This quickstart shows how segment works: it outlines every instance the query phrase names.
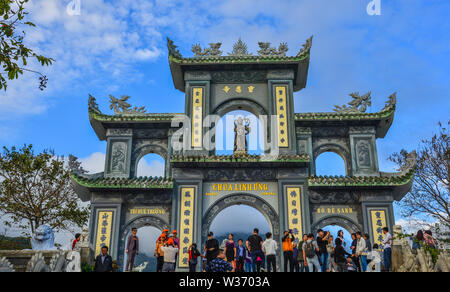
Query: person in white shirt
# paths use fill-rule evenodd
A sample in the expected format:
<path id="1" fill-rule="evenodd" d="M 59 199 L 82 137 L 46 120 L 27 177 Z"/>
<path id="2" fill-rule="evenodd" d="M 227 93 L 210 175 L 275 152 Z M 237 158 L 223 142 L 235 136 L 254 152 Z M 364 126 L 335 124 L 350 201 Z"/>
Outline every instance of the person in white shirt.
<path id="1" fill-rule="evenodd" d="M 262 250 L 264 253 L 266 257 L 267 267 L 267 271 L 271 273 L 271 265 L 273 269 L 273 272 L 276 272 L 276 251 L 278 247 L 277 243 L 276 241 L 272 239 L 272 235 L 269 231 L 267 234 L 266 232 L 266 239 L 263 243 L 262 246 Z"/>
<path id="2" fill-rule="evenodd" d="M 162 247 L 161 248 L 164 254 L 164 262 L 162 270 L 162 272 L 174 272 L 175 270 L 176 256 L 179 250 L 176 246 L 173 240 L 174 239 L 169 239 L 166 245 Z"/>
<path id="3" fill-rule="evenodd" d="M 392 237 L 388 231 L 388 228 L 386 227 L 385 226 L 382 230 L 385 237 L 383 241 L 383 251 L 384 263 L 384 267 L 385 271 L 389 271 L 390 270 L 391 262 L 391 253 Z"/>
<path id="4" fill-rule="evenodd" d="M 380 272 L 381 270 L 381 264 L 382 260 L 381 255 L 378 244 L 375 243 L 373 246 L 371 251 L 369 252 L 368 253 L 368 259 L 370 259 L 371 260 L 367 268 L 367 272 Z M 367 240 L 366 243 L 367 245 Z"/>
<path id="5" fill-rule="evenodd" d="M 362 272 L 366 272 L 367 268 L 367 248 L 365 239 L 362 236 L 361 232 L 358 231 L 356 234 L 357 239 L 356 254 L 359 258 L 361 265 Z"/>

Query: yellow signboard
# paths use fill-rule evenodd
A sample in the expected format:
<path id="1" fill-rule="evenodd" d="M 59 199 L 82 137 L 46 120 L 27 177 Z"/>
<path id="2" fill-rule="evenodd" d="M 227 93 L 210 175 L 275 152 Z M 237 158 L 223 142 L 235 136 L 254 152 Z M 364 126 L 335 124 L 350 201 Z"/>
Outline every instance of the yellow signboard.
<path id="1" fill-rule="evenodd" d="M 317 208 L 317 214 L 353 214 L 353 208 L 349 207 L 321 207 Z"/>
<path id="2" fill-rule="evenodd" d="M 203 127 L 202 129 L 203 117 L 203 87 L 193 87 L 192 92 L 192 115 L 191 119 L 192 123 L 191 128 L 192 143 L 192 147 L 197 148 L 202 148 L 202 140 L 203 134 L 202 136 Z"/>
<path id="3" fill-rule="evenodd" d="M 180 239 L 179 263 L 179 267 L 189 267 L 189 255 L 188 250 L 193 241 L 194 212 L 195 192 L 195 187 L 181 187 L 181 199 L 180 201 L 181 205 L 180 226 L 180 231 L 179 229 Z"/>
<path id="4" fill-rule="evenodd" d="M 293 229 L 293 233 L 296 238 L 300 237 L 302 234 L 301 208 L 301 192 L 300 187 L 288 187 L 286 195 L 288 207 L 288 216 L 289 224 L 288 222 L 289 229 Z"/>
<path id="5" fill-rule="evenodd" d="M 167 212 L 164 209 L 160 208 L 132 208 L 134 209 L 130 209 L 130 215 L 163 215 Z"/>
<path id="6" fill-rule="evenodd" d="M 97 228 L 97 233 L 95 249 L 95 255 L 99 255 L 101 251 L 101 247 L 106 245 L 109 249 L 110 248 L 111 238 L 113 214 L 113 211 L 100 211 L 99 213 L 98 211 Z"/>
<path id="7" fill-rule="evenodd" d="M 384 237 L 382 230 L 383 227 L 387 227 L 386 216 L 386 214 L 384 210 L 372 210 L 370 211 L 371 215 L 372 229 L 373 235 L 372 233 L 373 238 L 373 242 L 379 245 L 381 245 L 383 241 Z"/>
<path id="8" fill-rule="evenodd" d="M 214 191 L 268 191 L 268 184 L 266 183 L 226 183 L 216 184 L 217 183 L 213 184 L 212 189 Z"/>
<path id="9" fill-rule="evenodd" d="M 288 125 L 287 114 L 287 86 L 275 86 L 275 92 L 276 104 L 278 119 L 278 147 L 289 147 L 288 140 L 288 128 L 287 123 Z"/>

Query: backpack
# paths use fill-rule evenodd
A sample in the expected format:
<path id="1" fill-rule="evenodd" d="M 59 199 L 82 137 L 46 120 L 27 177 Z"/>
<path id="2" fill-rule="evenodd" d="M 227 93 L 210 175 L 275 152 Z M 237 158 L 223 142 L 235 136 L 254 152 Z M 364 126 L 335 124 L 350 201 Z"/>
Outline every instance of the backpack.
<path id="1" fill-rule="evenodd" d="M 305 245 L 305 254 L 307 258 L 314 258 L 316 255 L 313 245 L 313 244 L 312 240 L 309 244 L 307 242 Z"/>

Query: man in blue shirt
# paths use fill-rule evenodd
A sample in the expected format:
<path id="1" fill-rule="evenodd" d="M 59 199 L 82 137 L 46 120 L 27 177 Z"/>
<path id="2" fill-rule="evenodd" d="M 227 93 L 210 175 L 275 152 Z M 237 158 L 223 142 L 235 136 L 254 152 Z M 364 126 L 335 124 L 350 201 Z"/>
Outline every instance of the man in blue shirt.
<path id="1" fill-rule="evenodd" d="M 223 249 L 219 249 L 219 253 L 218 253 L 217 257 L 208 262 L 206 266 L 206 272 L 230 272 L 228 271 L 234 272 L 234 269 L 230 263 L 224 260 L 225 256 L 224 250 Z"/>

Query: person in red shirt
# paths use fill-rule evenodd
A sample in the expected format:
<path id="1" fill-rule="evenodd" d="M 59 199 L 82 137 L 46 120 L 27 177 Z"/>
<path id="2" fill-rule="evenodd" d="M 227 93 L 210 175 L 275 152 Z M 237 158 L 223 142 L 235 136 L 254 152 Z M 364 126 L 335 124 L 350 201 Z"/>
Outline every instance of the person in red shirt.
<path id="1" fill-rule="evenodd" d="M 189 248 L 189 272 L 195 272 L 199 257 L 201 258 L 202 256 L 199 251 L 198 252 L 197 246 L 194 242 Z"/>
<path id="2" fill-rule="evenodd" d="M 72 244 L 72 250 L 74 250 L 76 245 L 80 240 L 81 236 L 81 234 L 77 233 L 76 235 L 75 233 L 75 238 Z"/>

